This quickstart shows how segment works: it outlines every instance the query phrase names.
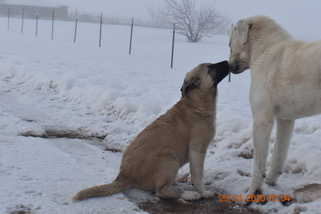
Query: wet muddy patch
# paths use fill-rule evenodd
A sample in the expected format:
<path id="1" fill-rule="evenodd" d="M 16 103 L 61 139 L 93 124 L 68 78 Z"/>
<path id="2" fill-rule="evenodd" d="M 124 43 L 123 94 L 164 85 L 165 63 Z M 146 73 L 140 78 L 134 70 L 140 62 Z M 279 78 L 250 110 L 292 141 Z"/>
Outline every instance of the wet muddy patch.
<path id="1" fill-rule="evenodd" d="M 32 131 L 28 131 L 20 134 L 22 135 L 20 136 L 30 137 L 49 138 L 58 138 L 77 139 L 82 139 L 89 140 L 98 139 L 103 140 L 106 136 L 107 135 L 99 136 L 88 136 L 81 133 L 77 131 L 71 130 L 50 129 L 47 129 L 42 133 L 37 133 Z"/>
<path id="2" fill-rule="evenodd" d="M 33 137 L 47 139 L 58 139 L 63 138 L 68 139 L 72 139 L 87 140 L 87 142 L 93 145 L 97 146 L 106 151 L 117 152 L 122 152 L 122 149 L 120 148 L 111 147 L 105 144 L 104 141 L 107 135 L 96 135 L 98 136 L 90 135 L 86 135 L 82 133 L 80 132 L 82 131 L 66 130 L 52 128 L 48 128 L 42 133 L 38 133 L 31 131 L 20 133 L 21 136 L 28 137 Z"/>
<path id="3" fill-rule="evenodd" d="M 212 199 L 203 199 L 198 201 L 192 202 L 188 202 L 181 200 L 161 200 L 149 202 L 145 202 L 138 204 L 139 208 L 145 211 L 154 214 L 175 213 L 193 214 L 197 213 L 198 214 L 206 214 L 210 213 L 221 214 L 257 214 L 262 213 L 258 209 L 254 209 L 249 207 L 244 207 L 231 202 L 220 202 L 214 198 Z"/>

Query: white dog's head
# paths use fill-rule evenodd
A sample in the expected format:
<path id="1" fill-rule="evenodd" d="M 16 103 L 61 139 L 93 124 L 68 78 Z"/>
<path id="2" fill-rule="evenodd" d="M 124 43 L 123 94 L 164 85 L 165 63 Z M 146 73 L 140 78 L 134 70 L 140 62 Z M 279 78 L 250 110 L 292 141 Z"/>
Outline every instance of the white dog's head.
<path id="1" fill-rule="evenodd" d="M 235 26 L 232 30 L 230 37 L 229 45 L 230 49 L 230 55 L 229 59 L 230 71 L 235 74 L 241 73 L 245 70 L 250 68 L 250 52 L 246 44 L 247 44 L 249 32 L 252 26 L 253 22 L 250 20 L 239 20 Z"/>

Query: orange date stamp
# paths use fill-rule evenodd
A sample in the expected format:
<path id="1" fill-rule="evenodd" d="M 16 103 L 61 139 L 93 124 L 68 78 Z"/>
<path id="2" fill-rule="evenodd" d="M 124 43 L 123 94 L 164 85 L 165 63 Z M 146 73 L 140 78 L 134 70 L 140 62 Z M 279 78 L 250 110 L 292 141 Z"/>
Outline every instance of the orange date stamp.
<path id="1" fill-rule="evenodd" d="M 291 201 L 291 199 L 290 195 L 283 194 L 281 195 L 272 194 L 270 195 L 253 195 L 249 194 L 244 197 L 243 195 L 239 195 L 235 194 L 234 195 L 220 194 L 219 197 L 219 202 L 230 202 L 228 201 L 237 202 L 245 202 L 249 203 L 253 202 L 258 203 L 270 202 L 268 201 L 275 202 L 279 201 L 283 202 L 287 202 Z"/>

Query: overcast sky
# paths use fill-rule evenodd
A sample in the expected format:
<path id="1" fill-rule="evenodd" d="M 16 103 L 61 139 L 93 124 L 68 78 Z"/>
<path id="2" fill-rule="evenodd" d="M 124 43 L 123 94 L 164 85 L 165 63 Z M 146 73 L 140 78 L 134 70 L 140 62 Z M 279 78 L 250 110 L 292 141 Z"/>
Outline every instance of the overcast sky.
<path id="1" fill-rule="evenodd" d="M 297 28 L 301 29 L 302 33 L 301 37 L 305 37 L 309 39 L 321 38 L 321 35 L 316 35 L 314 29 L 321 27 L 321 0 L 239 0 L 196 0 L 198 4 L 209 3 L 214 2 L 218 10 L 230 18 L 233 23 L 240 19 L 255 15 L 267 15 L 274 19 L 290 32 L 298 32 Z M 131 18 L 150 19 L 148 8 L 156 8 L 163 4 L 163 0 L 36 0 L 44 2 L 58 3 L 69 6 L 71 10 L 77 9 L 81 12 L 93 12 L 98 13 L 102 12 L 106 15 L 124 16 Z M 24 2 L 35 1 L 35 0 L 23 0 Z"/>

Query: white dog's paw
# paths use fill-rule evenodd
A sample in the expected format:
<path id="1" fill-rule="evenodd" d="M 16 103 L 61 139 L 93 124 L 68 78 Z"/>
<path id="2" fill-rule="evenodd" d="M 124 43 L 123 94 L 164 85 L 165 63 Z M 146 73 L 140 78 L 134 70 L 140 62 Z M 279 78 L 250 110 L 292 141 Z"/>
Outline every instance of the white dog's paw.
<path id="1" fill-rule="evenodd" d="M 212 198 L 214 196 L 213 192 L 204 190 L 205 191 L 200 192 L 201 197 L 204 198 Z"/>
<path id="2" fill-rule="evenodd" d="M 194 191 L 184 191 L 182 195 L 182 199 L 186 200 L 191 201 L 199 200 L 201 197 L 202 196 L 198 193 Z"/>
<path id="3" fill-rule="evenodd" d="M 276 182 L 270 179 L 265 179 L 265 181 L 264 181 L 267 185 L 271 186 L 275 186 L 276 184 Z"/>

